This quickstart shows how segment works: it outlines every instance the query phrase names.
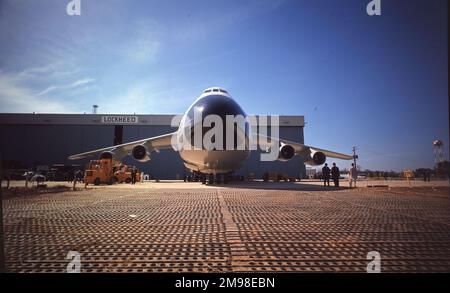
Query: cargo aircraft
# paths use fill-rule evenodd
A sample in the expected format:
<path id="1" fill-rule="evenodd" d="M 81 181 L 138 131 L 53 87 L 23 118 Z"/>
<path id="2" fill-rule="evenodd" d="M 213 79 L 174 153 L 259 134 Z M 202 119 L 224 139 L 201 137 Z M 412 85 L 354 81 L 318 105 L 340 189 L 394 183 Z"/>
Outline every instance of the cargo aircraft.
<path id="1" fill-rule="evenodd" d="M 241 163 L 248 158 L 252 150 L 256 150 L 258 145 L 262 151 L 261 156 L 262 160 L 271 160 L 288 161 L 296 155 L 301 156 L 306 165 L 316 166 L 324 164 L 327 157 L 349 160 L 354 158 L 348 155 L 322 149 L 283 139 L 278 137 L 278 131 L 276 123 L 271 123 L 271 135 L 267 135 L 267 130 L 257 125 L 257 121 L 250 119 L 238 104 L 227 91 L 219 87 L 205 89 L 200 96 L 177 121 L 173 121 L 172 126 L 179 126 L 175 132 L 108 147 L 70 156 L 69 159 L 74 160 L 97 156 L 101 159 L 107 158 L 119 161 L 125 156 L 130 155 L 139 162 L 149 162 L 153 153 L 163 149 L 173 149 L 177 151 L 187 169 L 200 176 L 203 183 L 208 175 L 210 182 L 219 181 L 219 177 L 232 173 L 240 168 Z M 226 121 L 226 127 L 223 126 L 222 121 Z"/>

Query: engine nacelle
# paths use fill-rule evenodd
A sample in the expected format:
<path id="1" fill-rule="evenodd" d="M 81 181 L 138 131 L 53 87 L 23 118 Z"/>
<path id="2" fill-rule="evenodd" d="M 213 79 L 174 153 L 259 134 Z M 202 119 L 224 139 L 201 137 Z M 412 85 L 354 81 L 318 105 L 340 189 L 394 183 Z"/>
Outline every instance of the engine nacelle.
<path id="1" fill-rule="evenodd" d="M 101 153 L 99 157 L 99 159 L 114 159 L 115 157 L 115 153 L 114 153 L 110 151 L 105 151 Z"/>
<path id="2" fill-rule="evenodd" d="M 291 159 L 295 155 L 295 151 L 294 147 L 290 145 L 285 144 L 280 147 L 278 159 L 280 161 L 287 161 Z"/>
<path id="3" fill-rule="evenodd" d="M 305 164 L 307 164 L 311 166 L 316 166 L 324 164 L 326 160 L 326 156 L 324 153 L 320 152 L 316 151 L 318 152 L 311 152 L 308 160 L 305 160 Z"/>
<path id="4" fill-rule="evenodd" d="M 137 145 L 133 147 L 131 154 L 134 159 L 140 162 L 146 162 L 150 160 L 151 159 L 150 154 L 148 151 L 147 147 L 143 145 Z"/>

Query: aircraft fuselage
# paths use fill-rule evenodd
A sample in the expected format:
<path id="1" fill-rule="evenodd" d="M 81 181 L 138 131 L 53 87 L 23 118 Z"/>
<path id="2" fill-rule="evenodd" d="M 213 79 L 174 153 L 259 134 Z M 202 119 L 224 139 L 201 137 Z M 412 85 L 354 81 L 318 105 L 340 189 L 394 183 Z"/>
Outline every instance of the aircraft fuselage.
<path id="1" fill-rule="evenodd" d="M 189 108 L 183 116 L 177 134 L 177 138 L 180 142 L 184 139 L 190 139 L 190 144 L 193 148 L 183 148 L 178 152 L 187 168 L 196 172 L 218 174 L 233 172 L 240 167 L 241 163 L 249 157 L 250 153 L 249 145 L 250 129 L 248 120 L 241 124 L 237 123 L 233 124 L 232 128 L 227 127 L 227 118 L 236 117 L 241 117 L 246 118 L 246 114 L 238 104 L 227 92 L 221 92 L 217 89 L 211 89 L 210 93 L 201 95 Z M 212 128 L 218 126 L 217 123 L 207 120 L 212 117 L 221 120 L 223 124 L 221 128 L 221 138 L 214 136 L 213 141 L 217 144 L 213 149 L 209 148 L 202 143 L 205 137 Z M 196 133 L 198 136 L 198 145 L 195 137 Z M 240 147 L 237 145 L 240 143 L 244 144 Z M 217 90 L 217 92 L 212 92 L 213 90 Z"/>

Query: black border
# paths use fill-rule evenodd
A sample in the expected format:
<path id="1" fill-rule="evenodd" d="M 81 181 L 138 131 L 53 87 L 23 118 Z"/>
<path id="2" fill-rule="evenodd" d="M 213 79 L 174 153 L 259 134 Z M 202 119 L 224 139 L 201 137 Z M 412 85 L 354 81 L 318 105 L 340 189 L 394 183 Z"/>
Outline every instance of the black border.
<path id="1" fill-rule="evenodd" d="M 378 274 L 356 273 L 273 273 L 251 274 L 221 274 L 217 273 L 205 274 L 188 273 L 184 274 L 171 273 L 113 274 L 25 274 L 7 273 L 0 275 L 1 288 L 28 290 L 35 292 L 42 290 L 64 292 L 68 290 L 81 292 L 81 290 L 99 290 L 103 292 L 107 290 L 112 290 L 143 292 L 151 292 L 156 289 L 166 289 L 176 291 L 192 290 L 192 288 L 176 288 L 175 284 L 180 278 L 209 280 L 211 284 L 216 281 L 216 286 L 210 285 L 206 291 L 196 287 L 194 290 L 203 292 L 233 290 L 242 289 L 246 290 L 251 289 L 255 290 L 274 291 L 294 289 L 298 292 L 303 292 L 313 290 L 336 292 L 336 290 L 354 290 L 359 292 L 406 289 L 433 290 L 449 290 L 448 274 L 439 273 L 435 274 L 406 274 L 382 273 Z M 265 288 L 218 288 L 219 278 L 274 278 L 276 286 Z"/>

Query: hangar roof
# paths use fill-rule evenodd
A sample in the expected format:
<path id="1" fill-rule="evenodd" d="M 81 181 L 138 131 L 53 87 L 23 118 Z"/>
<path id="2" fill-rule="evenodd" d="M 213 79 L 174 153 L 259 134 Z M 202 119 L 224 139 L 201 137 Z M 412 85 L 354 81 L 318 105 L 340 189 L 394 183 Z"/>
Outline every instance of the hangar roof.
<path id="1" fill-rule="evenodd" d="M 38 114 L 6 113 L 0 113 L 0 125 L 54 125 L 138 125 L 171 125 L 171 121 L 175 114 L 159 115 L 151 115 L 107 114 Z M 279 115 L 280 126 L 304 127 L 304 116 L 293 116 Z M 258 117 L 261 115 L 249 115 Z"/>

